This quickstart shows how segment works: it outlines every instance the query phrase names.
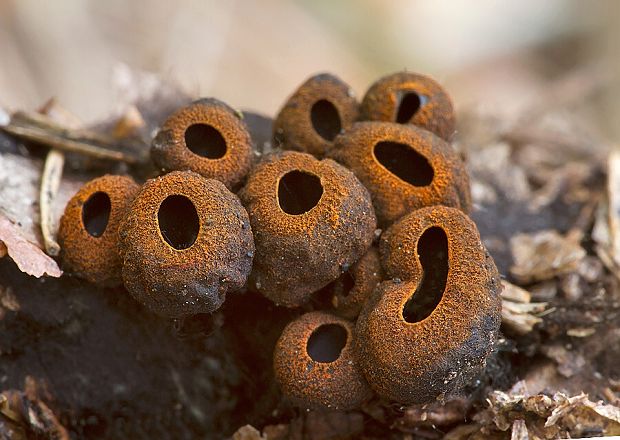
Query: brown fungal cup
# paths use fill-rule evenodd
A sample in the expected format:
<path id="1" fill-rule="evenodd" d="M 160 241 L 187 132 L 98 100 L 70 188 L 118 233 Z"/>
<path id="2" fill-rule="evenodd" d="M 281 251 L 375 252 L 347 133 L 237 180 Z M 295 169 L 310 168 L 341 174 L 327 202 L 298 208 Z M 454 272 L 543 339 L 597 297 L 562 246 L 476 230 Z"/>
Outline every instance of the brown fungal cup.
<path id="1" fill-rule="evenodd" d="M 276 379 L 282 391 L 294 404 L 306 408 L 326 408 L 346 410 L 357 408 L 373 394 L 358 368 L 353 351 L 354 325 L 348 321 L 324 312 L 312 312 L 304 315 L 289 324 L 284 330 L 277 343 L 274 353 L 274 367 Z"/>
<path id="2" fill-rule="evenodd" d="M 79 276 L 93 283 L 108 285 L 116 285 L 121 283 L 121 261 L 118 254 L 118 228 L 122 217 L 138 191 L 139 187 L 131 177 L 107 175 L 92 180 L 84 185 L 72 198 L 68 203 L 59 224 L 58 238 L 61 248 L 61 255 L 64 265 Z"/>
<path id="3" fill-rule="evenodd" d="M 348 130 L 336 138 L 334 147 L 329 156 L 351 169 L 371 193 L 379 224 L 385 226 L 413 210 L 432 205 L 443 205 L 460 208 L 467 213 L 471 207 L 471 201 L 468 176 L 464 164 L 448 143 L 428 131 L 415 126 L 383 122 L 363 122 L 355 124 Z"/>
<path id="4" fill-rule="evenodd" d="M 136 197 L 119 229 L 120 242 L 119 247 L 123 265 L 122 273 L 126 288 L 140 302 L 153 311 L 163 316 L 178 317 L 201 313 L 210 313 L 221 307 L 227 292 L 242 288 L 251 269 L 254 248 L 248 215 L 240 202 L 220 181 L 203 178 L 194 172 L 172 172 L 172 173 L 147 181 Z"/>
<path id="5" fill-rule="evenodd" d="M 333 140 L 342 130 L 347 128 L 356 120 L 358 113 L 358 104 L 351 87 L 332 74 L 318 74 L 310 78 L 299 87 L 283 106 L 274 122 L 273 135 L 275 146 L 280 146 L 285 149 L 301 151 L 321 157 L 332 147 Z"/>
<path id="6" fill-rule="evenodd" d="M 215 179 L 224 183 L 229 189 L 233 189 L 242 182 L 252 165 L 252 142 L 247 128 L 237 112 L 221 101 L 211 98 L 199 100 L 173 113 L 164 123 L 152 143 L 151 156 L 155 164 L 165 171 L 178 170 L 191 170 L 207 178 Z"/>
<path id="7" fill-rule="evenodd" d="M 277 304 L 292 307 L 299 306 L 308 300 L 311 294 L 337 278 L 345 268 L 351 267 L 366 251 L 371 244 L 376 226 L 376 220 L 369 193 L 350 171 L 331 160 L 319 160 L 308 154 L 296 152 L 282 152 L 268 156 L 254 168 L 239 196 L 248 211 L 256 245 L 256 255 L 249 285 L 263 294 Z"/>
<path id="8" fill-rule="evenodd" d="M 383 77 L 375 82 L 366 93 L 360 106 L 360 120 L 368 120 L 381 121 L 415 125 L 430 131 L 447 141 L 451 140 L 455 131 L 455 116 L 451 99 L 445 90 L 434 80 L 426 76 L 409 72 L 400 72 Z"/>
<path id="9" fill-rule="evenodd" d="M 405 404 L 429 402 L 446 393 L 454 392 L 469 382 L 484 368 L 486 359 L 492 351 L 501 321 L 500 280 L 495 264 L 482 244 L 475 224 L 458 209 L 438 206 L 420 209 L 406 216 L 386 231 L 382 237 L 380 250 L 386 273 L 395 279 L 380 284 L 360 314 L 356 327 L 357 337 L 356 352 L 363 372 L 373 390 L 383 398 Z"/>
<path id="10" fill-rule="evenodd" d="M 374 246 L 369 248 L 362 258 L 349 269 L 341 274 L 337 279 L 326 286 L 319 293 L 319 295 L 328 295 L 335 314 L 346 319 L 355 319 L 358 315 L 365 302 L 369 299 L 376 286 L 383 280 L 383 273 L 378 250 Z"/>

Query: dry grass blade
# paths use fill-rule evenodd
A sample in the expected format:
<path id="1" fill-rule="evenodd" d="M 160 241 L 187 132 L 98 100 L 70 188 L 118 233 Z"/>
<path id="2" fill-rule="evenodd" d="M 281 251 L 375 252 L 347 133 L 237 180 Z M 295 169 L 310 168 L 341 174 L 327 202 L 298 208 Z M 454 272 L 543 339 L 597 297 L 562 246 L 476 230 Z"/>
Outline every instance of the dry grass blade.
<path id="1" fill-rule="evenodd" d="M 57 150 L 53 149 L 48 152 L 45 162 L 43 173 L 41 179 L 40 198 L 41 224 L 41 228 L 45 249 L 49 255 L 55 256 L 59 255 L 60 247 L 55 238 L 56 224 L 52 207 L 54 199 L 55 199 L 59 188 L 65 159 L 63 153 Z"/>

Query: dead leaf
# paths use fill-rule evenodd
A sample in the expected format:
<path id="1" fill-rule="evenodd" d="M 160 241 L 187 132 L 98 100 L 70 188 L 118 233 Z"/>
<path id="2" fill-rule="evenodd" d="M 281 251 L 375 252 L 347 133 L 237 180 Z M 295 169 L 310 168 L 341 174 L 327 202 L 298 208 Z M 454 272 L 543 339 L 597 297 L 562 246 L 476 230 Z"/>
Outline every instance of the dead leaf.
<path id="1" fill-rule="evenodd" d="M 529 435 L 527 427 L 525 421 L 522 419 L 518 419 L 513 422 L 511 434 L 511 440 L 529 440 Z"/>
<path id="2" fill-rule="evenodd" d="M 266 440 L 257 429 L 250 425 L 245 425 L 237 430 L 232 436 L 232 440 Z"/>
<path id="3" fill-rule="evenodd" d="M 574 238 L 563 236 L 554 230 L 544 230 L 539 232 L 518 234 L 513 237 L 510 242 L 514 263 L 510 270 L 514 277 L 520 282 L 524 283 L 547 280 L 559 275 L 569 273 L 578 269 L 580 263 L 587 253 Z"/>
<path id="4" fill-rule="evenodd" d="M 503 280 L 503 289 L 501 294 L 502 300 L 502 323 L 518 334 L 523 335 L 533 330 L 534 326 L 542 321 L 541 317 L 537 315 L 545 311 L 547 304 L 546 302 L 534 303 L 530 303 L 531 295 L 527 290 Z"/>
<path id="5" fill-rule="evenodd" d="M 8 254 L 15 262 L 21 271 L 38 278 L 46 274 L 52 277 L 60 277 L 62 272 L 55 261 L 44 253 L 38 246 L 25 239 L 19 228 L 15 225 L 6 217 L 0 214 L 0 240 L 6 246 Z"/>

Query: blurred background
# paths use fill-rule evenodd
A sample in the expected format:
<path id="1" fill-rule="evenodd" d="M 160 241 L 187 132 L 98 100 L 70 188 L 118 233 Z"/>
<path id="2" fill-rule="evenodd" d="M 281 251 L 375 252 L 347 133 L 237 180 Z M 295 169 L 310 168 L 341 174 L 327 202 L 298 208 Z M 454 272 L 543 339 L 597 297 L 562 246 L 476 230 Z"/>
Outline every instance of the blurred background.
<path id="1" fill-rule="evenodd" d="M 130 83 L 136 75 L 157 87 L 157 77 L 175 83 L 193 96 L 215 96 L 236 107 L 273 115 L 291 92 L 312 73 L 330 71 L 350 83 L 361 97 L 371 82 L 386 73 L 404 69 L 432 75 L 450 90 L 459 109 L 478 107 L 499 115 L 518 114 L 550 98 L 578 102 L 584 93 L 595 95 L 583 116 L 598 124 L 611 140 L 620 140 L 619 103 L 620 2 L 613 0 L 591 1 L 541 0 L 444 0 L 440 1 L 386 0 L 225 0 L 129 1 L 119 0 L 0 0 L 0 105 L 12 110 L 36 108 L 52 96 L 87 123 L 118 113 L 132 99 Z"/>

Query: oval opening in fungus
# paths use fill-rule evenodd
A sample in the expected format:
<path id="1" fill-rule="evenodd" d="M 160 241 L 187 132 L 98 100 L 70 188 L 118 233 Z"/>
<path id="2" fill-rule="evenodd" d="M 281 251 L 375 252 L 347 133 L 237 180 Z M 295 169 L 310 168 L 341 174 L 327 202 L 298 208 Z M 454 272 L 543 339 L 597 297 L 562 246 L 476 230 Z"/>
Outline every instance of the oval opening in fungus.
<path id="1" fill-rule="evenodd" d="M 186 129 L 185 134 L 185 141 L 187 148 L 195 154 L 210 159 L 217 159 L 221 158 L 226 154 L 227 148 L 226 141 L 218 130 L 211 126 L 206 124 L 193 124 Z"/>
<path id="2" fill-rule="evenodd" d="M 311 109 L 311 119 L 313 127 L 315 130 L 321 137 L 330 142 L 340 133 L 342 126 L 341 120 L 337 109 L 330 101 L 322 99 L 314 103 Z"/>
<path id="3" fill-rule="evenodd" d="M 278 186 L 278 202 L 281 209 L 286 213 L 292 215 L 298 215 L 309 211 L 316 206 L 319 202 L 323 193 L 323 187 L 320 180 L 316 175 L 301 171 L 293 170 L 284 175 L 280 180 Z"/>
<path id="4" fill-rule="evenodd" d="M 101 237 L 107 228 L 111 210 L 111 202 L 107 193 L 99 191 L 91 195 L 84 204 L 82 208 L 82 221 L 86 231 L 93 237 Z"/>
<path id="5" fill-rule="evenodd" d="M 396 118 L 396 122 L 401 124 L 408 123 L 410 120 L 417 112 L 423 104 L 423 99 L 418 93 L 414 92 L 405 92 L 401 97 L 398 105 Z"/>
<path id="6" fill-rule="evenodd" d="M 443 229 L 435 226 L 425 230 L 418 241 L 417 251 L 423 271 L 422 281 L 412 296 L 406 303 L 402 312 L 404 320 L 409 323 L 414 323 L 422 321 L 430 315 L 441 301 L 446 285 L 449 268 L 447 235 Z"/>
<path id="7" fill-rule="evenodd" d="M 158 211 L 158 220 L 159 228 L 164 239 L 169 245 L 178 250 L 186 249 L 192 246 L 197 238 L 200 226 L 198 215 L 195 206 L 189 198 L 181 195 L 169 195 L 161 204 Z"/>
<path id="8" fill-rule="evenodd" d="M 434 175 L 434 171 L 428 160 L 408 145 L 396 142 L 388 141 L 380 141 L 374 147 L 374 155 L 378 162 L 393 174 L 402 180 L 414 186 L 419 187 L 426 186 L 432 183 Z"/>
<path id="9" fill-rule="evenodd" d="M 336 361 L 340 356 L 342 350 L 345 346 L 347 342 L 347 331 L 343 326 L 336 324 L 324 324 L 315 329 L 307 341 L 307 353 L 315 362 L 326 363 L 330 363 Z"/>

